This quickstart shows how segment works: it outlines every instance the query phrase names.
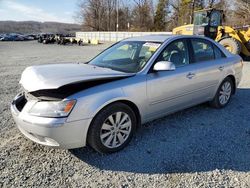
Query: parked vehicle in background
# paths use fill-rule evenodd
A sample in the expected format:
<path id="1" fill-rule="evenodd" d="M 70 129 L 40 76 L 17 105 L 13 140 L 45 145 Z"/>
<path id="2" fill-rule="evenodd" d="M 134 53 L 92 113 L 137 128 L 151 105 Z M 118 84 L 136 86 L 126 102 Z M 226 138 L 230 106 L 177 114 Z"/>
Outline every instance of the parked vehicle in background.
<path id="1" fill-rule="evenodd" d="M 44 44 L 49 43 L 49 39 L 52 39 L 54 36 L 54 34 L 48 33 L 41 33 L 43 34 L 39 34 L 38 38 L 38 42 L 41 43 L 46 43 Z M 51 41 L 50 43 L 52 43 Z"/>
<path id="2" fill-rule="evenodd" d="M 11 34 L 6 34 L 3 36 L 2 37 L 0 40 L 3 41 L 23 41 L 24 39 L 24 37 L 22 35 L 14 33 L 9 33 Z"/>
<path id="3" fill-rule="evenodd" d="M 48 35 L 45 39 L 44 37 L 43 44 L 51 44 L 52 42 L 52 44 L 56 42 L 56 40 L 55 35 Z"/>
<path id="4" fill-rule="evenodd" d="M 16 96 L 11 105 L 11 112 L 19 130 L 28 138 L 40 144 L 63 148 L 73 148 L 82 147 L 88 144 L 97 151 L 103 153 L 115 152 L 122 149 L 129 143 L 137 128 L 141 124 L 180 110 L 205 102 L 209 101 L 210 105 L 216 108 L 223 108 L 229 103 L 241 79 L 243 66 L 241 57 L 231 53 L 222 46 L 211 39 L 197 36 L 153 35 L 126 39 L 115 44 L 101 53 L 89 62 L 85 64 L 59 64 L 34 66 L 26 68 L 22 74 L 20 82 L 24 91 Z"/>
<path id="5" fill-rule="evenodd" d="M 2 34 L 0 37 L 0 41 L 24 41 L 33 40 L 36 38 L 32 35 L 27 35 L 29 34 L 25 35 L 13 33 L 8 33 L 10 34 Z"/>
<path id="6" fill-rule="evenodd" d="M 45 33 L 47 34 L 40 34 L 38 38 L 38 42 L 40 43 L 47 44 L 51 44 L 56 43 L 61 45 L 72 44 L 80 44 L 80 40 L 75 38 L 75 36 L 71 34 L 51 34 Z"/>
<path id="7" fill-rule="evenodd" d="M 35 40 L 35 37 L 33 35 L 25 34 L 27 35 L 23 35 L 25 41 L 26 40 Z"/>

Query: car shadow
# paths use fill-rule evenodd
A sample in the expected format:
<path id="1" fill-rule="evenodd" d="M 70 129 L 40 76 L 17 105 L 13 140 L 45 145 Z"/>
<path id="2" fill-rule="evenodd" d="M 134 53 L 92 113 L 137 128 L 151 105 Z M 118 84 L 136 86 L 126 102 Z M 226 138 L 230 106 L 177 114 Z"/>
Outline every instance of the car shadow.
<path id="1" fill-rule="evenodd" d="M 102 170 L 121 171 L 137 173 L 150 173 L 148 174 L 171 173 L 205 172 L 217 169 L 221 169 L 246 172 L 250 171 L 250 93 L 250 89 L 245 89 L 239 89 L 227 107 L 219 110 L 211 108 L 206 104 L 204 104 L 188 109 L 179 112 L 143 125 L 137 132 L 135 137 L 125 149 L 119 152 L 111 154 L 100 154 L 88 147 L 70 150 L 71 153 L 79 159 L 86 163 Z"/>

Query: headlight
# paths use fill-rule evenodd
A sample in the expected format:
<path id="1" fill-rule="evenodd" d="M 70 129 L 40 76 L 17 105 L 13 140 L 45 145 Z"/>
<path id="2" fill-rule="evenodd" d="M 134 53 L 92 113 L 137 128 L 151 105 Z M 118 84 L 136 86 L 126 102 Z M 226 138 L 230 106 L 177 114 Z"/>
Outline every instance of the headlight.
<path id="1" fill-rule="evenodd" d="M 43 101 L 35 103 L 33 107 L 31 108 L 29 112 L 31 115 L 45 117 L 67 117 L 73 108 L 76 102 L 76 100 L 66 100 L 64 101 L 58 101 L 54 102 L 47 101 Z"/>

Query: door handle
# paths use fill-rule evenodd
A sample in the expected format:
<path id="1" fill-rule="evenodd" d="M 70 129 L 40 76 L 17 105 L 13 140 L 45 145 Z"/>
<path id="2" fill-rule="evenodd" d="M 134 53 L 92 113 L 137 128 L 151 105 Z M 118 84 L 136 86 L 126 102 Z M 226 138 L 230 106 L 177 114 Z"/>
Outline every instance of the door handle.
<path id="1" fill-rule="evenodd" d="M 195 75 L 196 74 L 189 72 L 191 73 L 189 73 L 185 76 L 190 79 L 192 79 Z"/>
<path id="2" fill-rule="evenodd" d="M 221 66 L 217 68 L 221 71 L 223 71 L 224 67 L 225 66 Z"/>

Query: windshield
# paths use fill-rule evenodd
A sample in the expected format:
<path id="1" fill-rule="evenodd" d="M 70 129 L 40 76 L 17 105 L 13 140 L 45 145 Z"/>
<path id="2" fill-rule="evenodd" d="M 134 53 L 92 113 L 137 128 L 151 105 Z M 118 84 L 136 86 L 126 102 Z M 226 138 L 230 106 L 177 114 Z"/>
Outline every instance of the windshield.
<path id="1" fill-rule="evenodd" d="M 108 68 L 119 71 L 130 73 L 134 73 L 138 72 L 145 66 L 147 62 L 154 53 L 159 47 L 162 44 L 157 42 L 135 41 L 122 41 L 109 48 L 90 61 L 89 64 L 101 67 Z"/>
<path id="2" fill-rule="evenodd" d="M 194 15 L 194 25 L 208 25 L 209 19 L 207 16 L 207 12 L 196 12 Z"/>

